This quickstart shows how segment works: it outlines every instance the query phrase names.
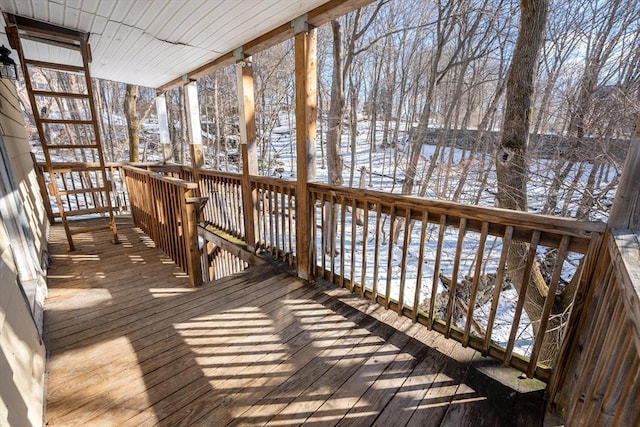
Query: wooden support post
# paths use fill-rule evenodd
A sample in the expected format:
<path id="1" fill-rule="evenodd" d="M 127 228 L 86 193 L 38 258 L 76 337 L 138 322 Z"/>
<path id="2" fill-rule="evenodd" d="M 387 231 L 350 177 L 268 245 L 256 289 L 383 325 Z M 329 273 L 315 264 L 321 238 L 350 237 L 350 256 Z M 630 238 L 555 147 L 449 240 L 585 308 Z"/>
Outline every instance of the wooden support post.
<path id="1" fill-rule="evenodd" d="M 292 22 L 295 32 L 295 81 L 296 101 L 295 112 L 296 118 L 297 174 L 296 197 L 296 236 L 297 270 L 298 276 L 305 280 L 311 280 L 313 276 L 313 268 L 311 256 L 311 245 L 312 227 L 314 227 L 311 202 L 307 183 L 315 180 L 316 176 L 315 141 L 316 129 L 317 90 L 316 51 L 316 35 L 313 29 L 309 30 L 305 15 Z"/>
<path id="2" fill-rule="evenodd" d="M 192 168 L 192 181 L 199 184 L 199 175 L 198 170 L 204 167 L 204 162 L 202 140 L 202 134 L 200 118 L 200 113 L 198 95 L 198 90 L 196 82 L 190 82 L 184 87 L 187 124 L 191 141 L 190 145 Z"/>
<path id="3" fill-rule="evenodd" d="M 251 176 L 258 174 L 255 113 L 253 69 L 251 58 L 243 58 L 240 51 L 237 56 L 238 61 L 236 67 L 238 103 L 239 107 L 240 135 L 242 163 L 242 195 L 244 215 L 245 240 L 250 251 L 256 251 L 256 234 L 258 215 L 257 190 L 251 185 Z"/>
<path id="4" fill-rule="evenodd" d="M 159 137 L 162 148 L 163 158 L 163 165 L 169 160 L 172 159 L 172 148 L 170 136 L 167 110 L 166 103 L 166 94 L 158 94 L 155 99 L 156 105 L 156 111 L 159 127 Z"/>
<path id="5" fill-rule="evenodd" d="M 639 116 L 634 135 L 631 141 L 624 168 L 619 182 L 618 187 L 608 222 L 609 227 L 614 228 L 618 228 L 640 230 L 640 192 L 636 186 L 640 183 L 640 118 Z"/>
<path id="6" fill-rule="evenodd" d="M 180 192 L 181 196 L 180 200 L 182 216 L 182 231 L 186 253 L 189 279 L 190 285 L 194 287 L 202 286 L 203 281 L 202 266 L 200 260 L 201 256 L 198 241 L 198 227 L 196 209 L 195 204 L 189 200 L 194 198 L 193 193 L 195 189 L 190 189 L 182 187 Z"/>

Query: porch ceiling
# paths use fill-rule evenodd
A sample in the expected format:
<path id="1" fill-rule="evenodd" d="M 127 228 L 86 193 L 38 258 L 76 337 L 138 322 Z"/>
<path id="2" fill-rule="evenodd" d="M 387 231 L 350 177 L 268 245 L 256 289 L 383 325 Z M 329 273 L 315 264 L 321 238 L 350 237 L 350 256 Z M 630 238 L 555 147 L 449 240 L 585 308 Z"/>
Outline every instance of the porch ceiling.
<path id="1" fill-rule="evenodd" d="M 94 77 L 154 87 L 174 83 L 184 75 L 208 70 L 207 64 L 231 62 L 233 57 L 231 52 L 238 47 L 266 47 L 290 32 L 288 22 L 310 11 L 310 22 L 317 25 L 373 0 L 132 0 L 0 0 L 0 11 L 31 18 L 89 33 L 93 59 L 91 70 Z M 33 59 L 58 62 L 64 53 L 59 47 L 29 42 L 25 47 L 26 56 Z M 0 16 L 0 42 L 8 46 L 4 18 Z M 316 21 L 311 21 L 312 14 Z"/>

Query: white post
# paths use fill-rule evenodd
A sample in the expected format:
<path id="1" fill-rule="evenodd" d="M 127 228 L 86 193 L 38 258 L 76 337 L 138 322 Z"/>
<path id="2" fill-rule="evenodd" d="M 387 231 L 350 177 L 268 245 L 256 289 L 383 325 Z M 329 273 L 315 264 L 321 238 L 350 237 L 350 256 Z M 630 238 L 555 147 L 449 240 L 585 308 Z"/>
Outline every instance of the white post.
<path id="1" fill-rule="evenodd" d="M 192 178 L 194 182 L 199 184 L 199 175 L 198 170 L 204 166 L 204 161 L 202 141 L 202 134 L 200 118 L 200 113 L 197 82 L 189 82 L 184 88 L 187 123 L 187 127 L 189 131 L 189 136 L 191 140 L 191 145 Z"/>
<path id="2" fill-rule="evenodd" d="M 159 126 L 159 135 L 162 148 L 163 158 L 163 163 L 166 163 L 172 156 L 172 148 L 169 129 L 169 126 L 165 94 L 160 94 L 155 97 L 157 118 Z"/>

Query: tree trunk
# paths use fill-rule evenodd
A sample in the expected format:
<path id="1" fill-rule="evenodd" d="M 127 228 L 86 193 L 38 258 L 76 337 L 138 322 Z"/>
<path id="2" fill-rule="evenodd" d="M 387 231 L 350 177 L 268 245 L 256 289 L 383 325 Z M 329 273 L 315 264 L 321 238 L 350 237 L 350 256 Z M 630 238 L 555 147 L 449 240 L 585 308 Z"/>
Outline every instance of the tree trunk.
<path id="1" fill-rule="evenodd" d="M 341 140 L 344 110 L 345 107 L 343 73 L 341 24 L 336 20 L 331 22 L 333 38 L 333 65 L 332 84 L 330 98 L 330 105 L 328 117 L 327 144 L 327 151 L 328 181 L 330 185 L 338 187 L 343 185 L 343 160 L 341 152 Z M 328 220 L 325 230 L 325 243 L 326 241 L 325 253 L 331 253 L 332 242 L 336 235 L 337 227 L 335 207 L 330 202 L 325 205 L 325 216 Z"/>
<path id="2" fill-rule="evenodd" d="M 526 152 L 531 122 L 531 109 L 533 104 L 534 82 L 537 71 L 538 57 L 543 41 L 549 4 L 549 0 L 522 0 L 519 30 L 507 81 L 506 94 L 506 104 L 502 135 L 496 155 L 497 191 L 496 203 L 500 208 L 527 211 L 527 180 L 528 174 Z M 526 292 L 524 308 L 534 327 L 534 335 L 546 332 L 537 330 L 546 296 L 546 285 L 540 271 L 539 266 L 535 262 L 531 278 L 523 278 L 522 274 L 530 248 L 527 243 L 515 242 L 508 248 L 507 267 L 509 274 L 518 293 Z M 554 321 L 549 321 L 549 329 L 558 332 L 546 334 L 539 359 L 549 364 L 555 357 L 557 350 L 557 334 L 562 333 Z"/>
<path id="3" fill-rule="evenodd" d="M 139 123 L 137 109 L 138 85 L 127 84 L 124 102 L 124 107 L 127 124 L 127 129 L 129 144 L 129 162 L 139 162 Z"/>
<path id="4" fill-rule="evenodd" d="M 328 179 L 330 185 L 337 186 L 343 186 L 343 160 L 341 152 L 341 139 L 345 104 L 343 75 L 342 70 L 342 48 L 341 25 L 336 19 L 331 24 L 333 36 L 333 67 L 332 84 L 330 98 L 330 107 L 328 116 L 327 147 Z"/>

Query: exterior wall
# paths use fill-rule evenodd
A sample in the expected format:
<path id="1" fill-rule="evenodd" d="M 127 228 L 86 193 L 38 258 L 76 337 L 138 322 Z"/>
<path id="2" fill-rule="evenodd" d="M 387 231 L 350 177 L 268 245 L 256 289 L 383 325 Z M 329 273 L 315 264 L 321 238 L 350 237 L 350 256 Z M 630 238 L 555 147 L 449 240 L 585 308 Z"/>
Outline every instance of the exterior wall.
<path id="1" fill-rule="evenodd" d="M 6 80 L 0 80 L 0 132 L 3 148 L 0 164 L 0 214 L 0 309 L 0 426 L 41 426 L 43 421 L 44 397 L 45 349 L 40 334 L 42 323 L 42 305 L 46 288 L 41 260 L 46 258 L 46 243 L 48 224 L 38 186 L 14 83 Z M 8 157 L 10 168 L 5 166 Z"/>

